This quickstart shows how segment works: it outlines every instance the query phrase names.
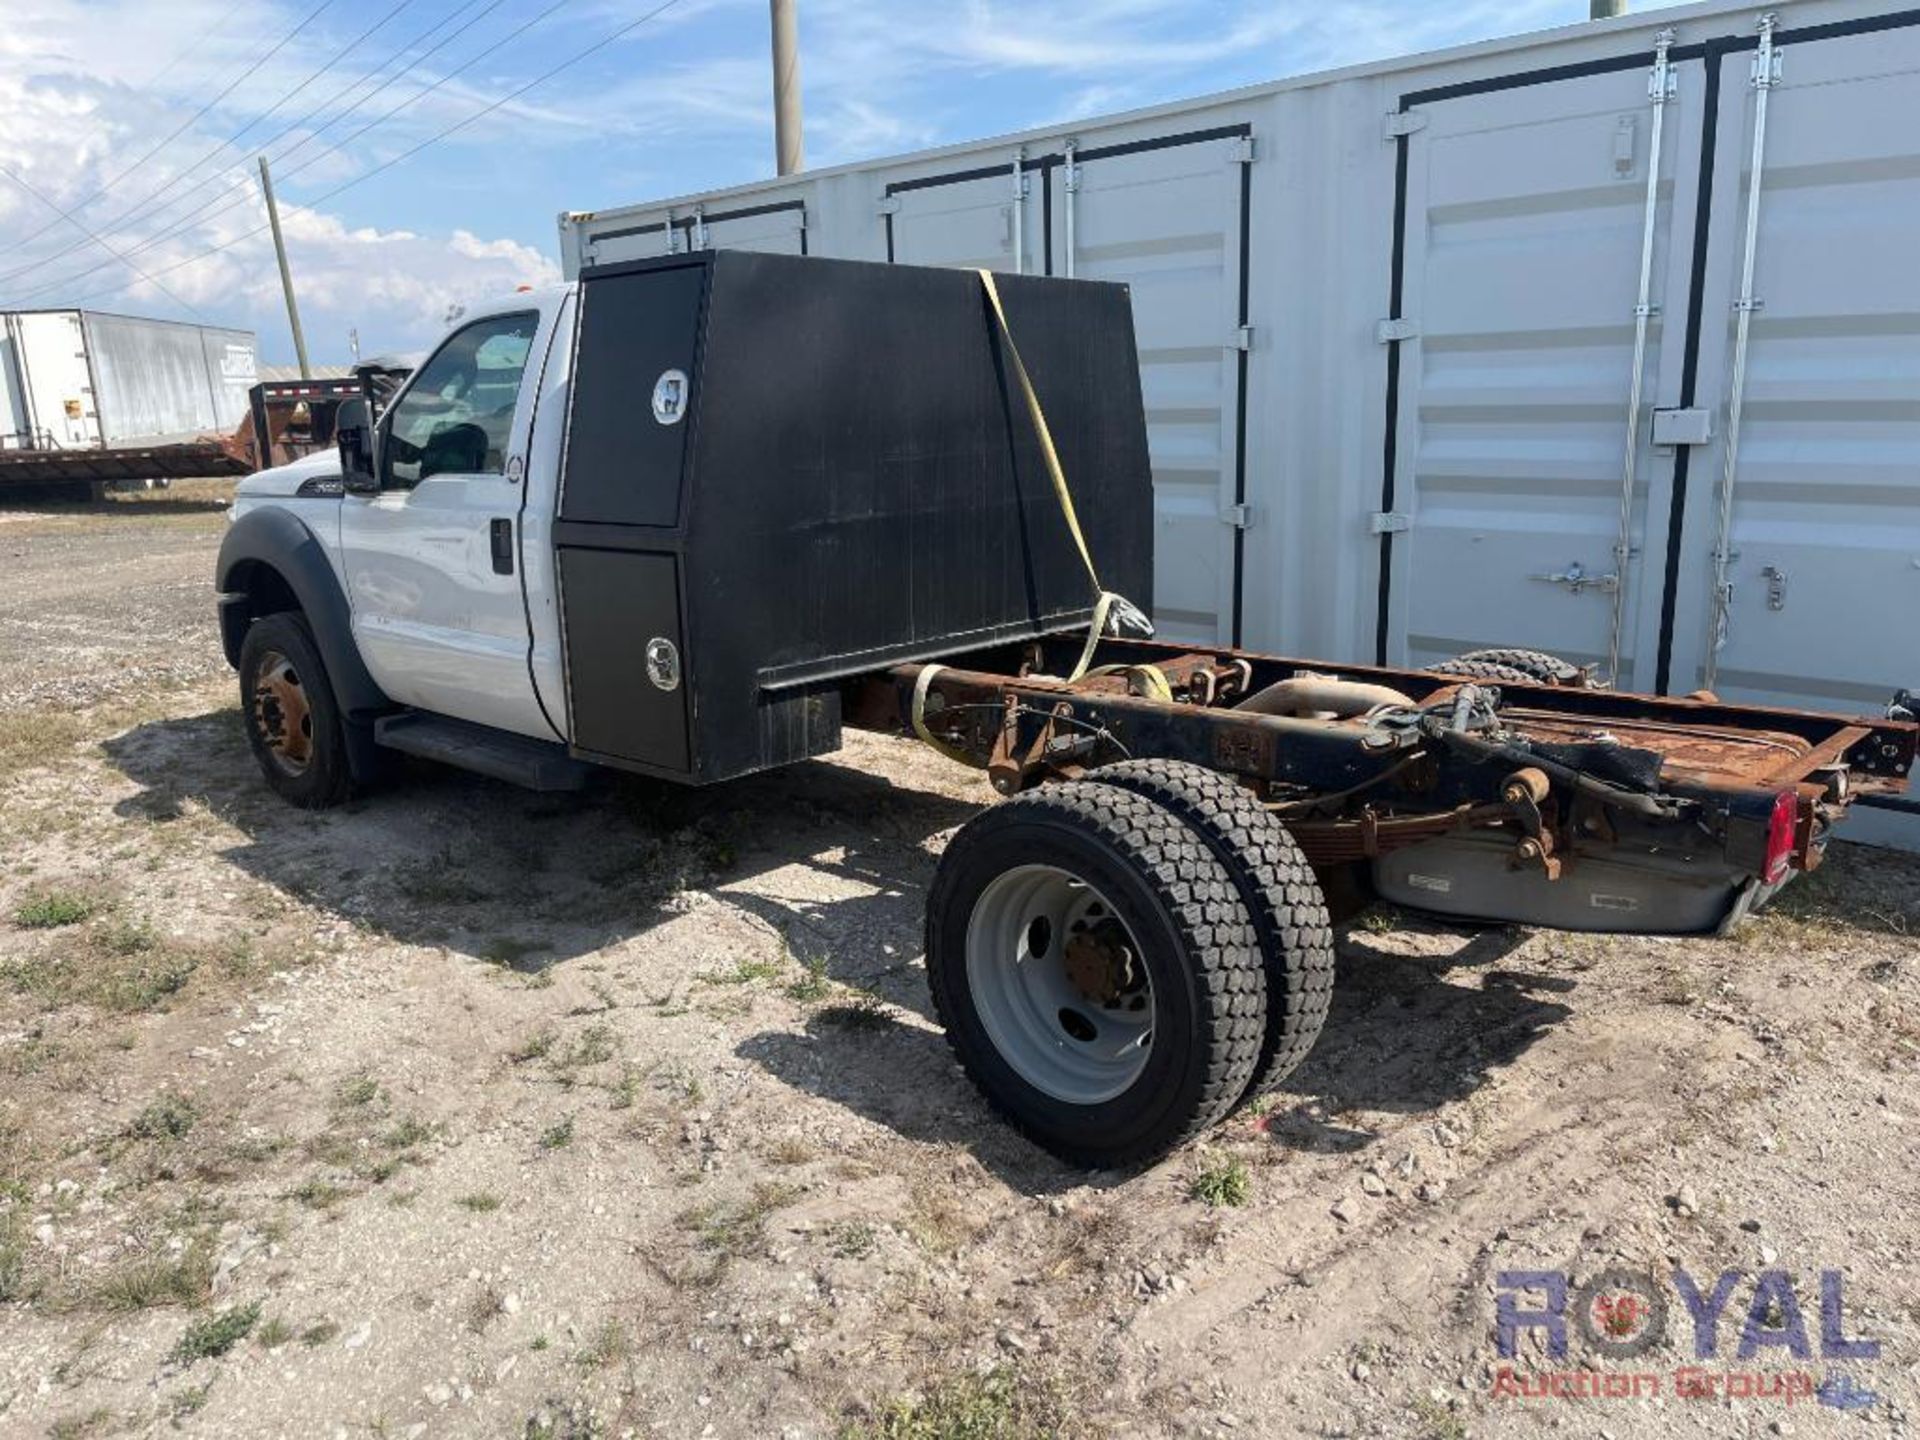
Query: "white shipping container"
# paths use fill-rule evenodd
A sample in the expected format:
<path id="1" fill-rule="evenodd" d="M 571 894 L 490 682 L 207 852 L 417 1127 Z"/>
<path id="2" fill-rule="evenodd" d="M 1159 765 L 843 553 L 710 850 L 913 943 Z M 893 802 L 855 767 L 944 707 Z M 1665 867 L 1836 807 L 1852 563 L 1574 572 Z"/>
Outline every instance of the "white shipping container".
<path id="1" fill-rule="evenodd" d="M 79 310 L 49 310 L 6 313 L 0 350 L 0 444 L 6 447 L 75 449 L 164 443 L 233 429 L 247 411 L 247 393 L 255 381 L 255 341 L 251 332 Z"/>
<path id="2" fill-rule="evenodd" d="M 1155 478 L 1155 614 L 1165 637 L 1335 660 L 1423 665 L 1484 644 L 1524 645 L 1615 670 L 1623 688 L 1878 714 L 1895 688 L 1920 684 L 1920 314 L 1920 128 L 1920 13 L 1850 0 L 1802 0 L 1770 8 L 1710 2 L 1266 85 L 1181 104 L 667 201 L 560 217 L 565 269 L 713 245 L 1122 280 L 1132 285 Z M 1848 833 L 1920 845 L 1920 803 L 1855 821 Z"/>

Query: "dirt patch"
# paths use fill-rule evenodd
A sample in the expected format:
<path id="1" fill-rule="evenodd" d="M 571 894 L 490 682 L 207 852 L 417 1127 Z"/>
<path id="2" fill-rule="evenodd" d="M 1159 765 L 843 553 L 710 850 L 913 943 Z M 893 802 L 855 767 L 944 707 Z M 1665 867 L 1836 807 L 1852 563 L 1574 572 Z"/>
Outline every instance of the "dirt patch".
<path id="1" fill-rule="evenodd" d="M 1128 1176 L 1069 1171 L 997 1125 L 952 1063 L 930 1017 L 919 957 L 923 894 L 946 837 L 990 795 L 975 777 L 909 745 L 858 737 L 842 757 L 695 793 L 623 779 L 559 799 L 421 767 L 389 791 L 321 815 L 288 810 L 260 786 L 245 749 L 213 626 L 209 582 L 218 511 L 37 515 L 0 531 L 11 583 L 0 601 L 0 712 L 13 742 L 0 797 L 0 1432 L 21 1433 L 859 1436 L 1757 1434 L 1827 1434 L 1839 1411 L 1781 1399 L 1511 1400 L 1494 1395 L 1497 1274 L 1507 1270 L 1739 1273 L 1713 1369 L 1794 1369 L 1777 1345 L 1744 1366 L 1732 1352 L 1762 1268 L 1797 1276 L 1820 1377 L 1844 1369 L 1880 1397 L 1866 1414 L 1904 1424 L 1920 1322 L 1912 1184 L 1920 1126 L 1920 865 L 1852 849 L 1732 942 L 1626 940 L 1501 930 L 1468 932 L 1375 912 L 1345 933 L 1333 1019 L 1287 1092 L 1155 1169 Z M 1838 1366 L 1819 1358 L 1818 1273 L 1842 1274 L 1847 1332 L 1880 1341 L 1881 1358 Z M 1678 1314 L 1654 1370 L 1691 1362 L 1691 1329 Z M 1516 1364 L 1530 1376 L 1558 1368 L 1530 1333 Z"/>

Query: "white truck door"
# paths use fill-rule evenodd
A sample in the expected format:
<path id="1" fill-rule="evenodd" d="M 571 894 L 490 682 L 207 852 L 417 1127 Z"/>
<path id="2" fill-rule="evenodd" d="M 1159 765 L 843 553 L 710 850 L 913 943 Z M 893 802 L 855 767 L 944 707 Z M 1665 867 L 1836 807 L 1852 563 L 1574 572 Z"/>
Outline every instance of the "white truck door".
<path id="1" fill-rule="evenodd" d="M 523 594 L 518 526 L 533 399 L 558 302 L 544 314 L 535 306 L 476 319 L 448 336 L 380 419 L 380 492 L 343 498 L 341 514 L 341 550 L 357 643 L 371 674 L 392 699 L 431 712 L 550 740 L 554 733 L 541 715 L 529 667 L 529 622 Z"/>

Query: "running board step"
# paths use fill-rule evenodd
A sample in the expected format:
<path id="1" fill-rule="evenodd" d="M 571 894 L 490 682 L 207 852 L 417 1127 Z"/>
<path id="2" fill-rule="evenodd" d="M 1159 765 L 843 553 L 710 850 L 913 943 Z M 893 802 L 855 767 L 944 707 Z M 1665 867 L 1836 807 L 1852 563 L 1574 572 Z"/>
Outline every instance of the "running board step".
<path id="1" fill-rule="evenodd" d="M 569 791 L 582 789 L 595 766 L 570 757 L 563 746 L 449 718 L 417 712 L 383 717 L 375 721 L 375 740 L 384 747 L 453 766 L 538 791 Z"/>

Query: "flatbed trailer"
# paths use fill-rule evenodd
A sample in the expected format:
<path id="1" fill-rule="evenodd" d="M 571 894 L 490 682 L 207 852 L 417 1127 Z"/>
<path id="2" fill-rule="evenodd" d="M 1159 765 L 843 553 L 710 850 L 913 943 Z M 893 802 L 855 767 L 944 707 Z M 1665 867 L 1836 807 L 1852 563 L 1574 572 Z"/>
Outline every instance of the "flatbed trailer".
<path id="1" fill-rule="evenodd" d="M 0 450 L 0 494 L 12 489 L 51 492 L 62 498 L 81 499 L 95 498 L 108 487 L 135 485 L 167 485 L 176 479 L 248 474 L 255 467 L 219 439 L 201 439 L 169 444 L 88 449 Z"/>

